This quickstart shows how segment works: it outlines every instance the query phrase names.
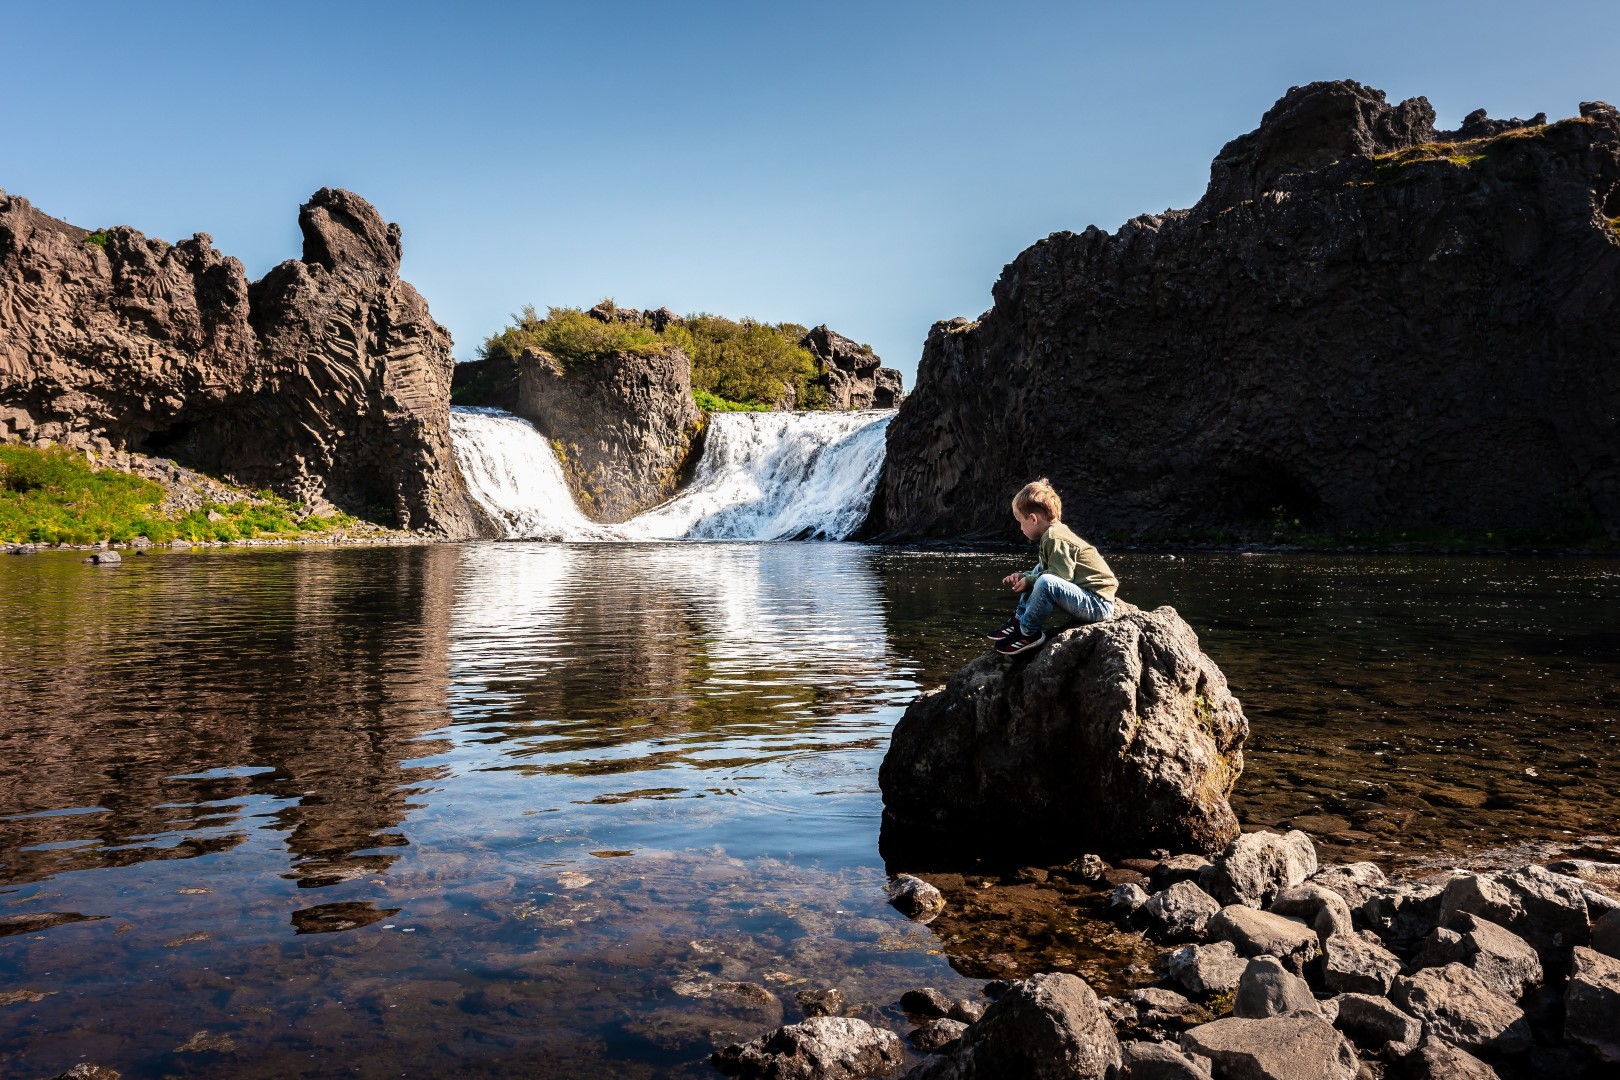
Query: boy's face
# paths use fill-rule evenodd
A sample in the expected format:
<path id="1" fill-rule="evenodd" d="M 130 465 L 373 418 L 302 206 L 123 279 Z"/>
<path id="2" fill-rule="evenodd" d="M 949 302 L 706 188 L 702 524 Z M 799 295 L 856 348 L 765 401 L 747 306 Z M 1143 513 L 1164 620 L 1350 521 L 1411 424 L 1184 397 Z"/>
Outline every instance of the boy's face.
<path id="1" fill-rule="evenodd" d="M 1045 514 L 1038 510 L 1032 511 L 1027 515 L 1021 512 L 1016 504 L 1012 507 L 1014 516 L 1025 538 L 1032 541 L 1039 539 L 1051 525 L 1051 521 Z"/>

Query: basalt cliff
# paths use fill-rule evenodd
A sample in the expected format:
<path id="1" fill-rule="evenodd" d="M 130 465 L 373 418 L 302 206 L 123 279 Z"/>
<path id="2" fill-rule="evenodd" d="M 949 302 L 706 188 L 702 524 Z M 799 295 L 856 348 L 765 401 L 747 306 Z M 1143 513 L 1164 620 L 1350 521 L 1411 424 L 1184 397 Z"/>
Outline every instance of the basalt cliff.
<path id="1" fill-rule="evenodd" d="M 889 429 L 887 464 L 874 511 L 876 533 L 892 536 L 1000 536 L 1010 528 L 1009 495 L 1032 476 L 1050 475 L 1083 530 L 1120 539 L 1292 527 L 1349 532 L 1435 527 L 1451 530 L 1529 529 L 1564 535 L 1620 537 L 1620 113 L 1604 103 L 1581 104 L 1579 116 L 1553 123 L 1468 117 L 1459 131 L 1436 131 L 1434 111 L 1422 97 L 1391 106 L 1381 92 L 1347 81 L 1292 88 L 1250 133 L 1228 143 L 1213 163 L 1208 191 L 1192 209 L 1134 218 L 1112 235 L 1094 227 L 1041 240 L 1003 269 L 988 313 L 935 324 L 927 339 L 915 388 Z"/>
<path id="2" fill-rule="evenodd" d="M 383 523 L 455 539 L 475 535 L 482 526 L 450 455 L 451 338 L 413 287 L 399 277 L 401 233 L 363 199 L 346 191 L 322 188 L 299 210 L 304 252 L 251 284 L 239 260 L 219 254 L 205 233 L 171 245 L 124 226 L 91 232 L 44 215 L 23 198 L 0 193 L 0 438 L 162 454 L 199 469 L 316 506 L 329 505 Z"/>

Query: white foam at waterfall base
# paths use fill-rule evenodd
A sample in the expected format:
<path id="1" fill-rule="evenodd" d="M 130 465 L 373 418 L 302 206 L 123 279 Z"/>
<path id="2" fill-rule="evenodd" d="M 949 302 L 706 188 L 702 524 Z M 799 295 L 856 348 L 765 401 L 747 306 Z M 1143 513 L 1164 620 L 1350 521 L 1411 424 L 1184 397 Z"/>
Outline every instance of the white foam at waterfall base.
<path id="1" fill-rule="evenodd" d="M 641 539 L 781 540 L 800 539 L 844 539 L 864 522 L 882 465 L 886 427 L 894 411 L 780 413 L 724 413 L 712 415 L 702 455 L 691 484 L 673 499 L 619 526 L 596 525 L 584 517 L 573 503 L 551 446 L 529 423 L 499 409 L 457 407 L 451 411 L 455 456 L 473 497 L 505 531 L 506 538 L 566 540 Z"/>
<path id="2" fill-rule="evenodd" d="M 577 509 L 551 446 L 530 423 L 500 409 L 455 406 L 451 412 L 452 450 L 472 498 L 502 528 L 507 539 L 577 540 L 609 538 L 602 527 L 591 522 Z"/>
<path id="3" fill-rule="evenodd" d="M 651 539 L 722 539 L 745 540 L 844 539 L 861 525 L 867 515 L 884 458 L 886 429 L 894 411 L 719 413 L 711 417 L 703 454 L 690 487 L 672 499 L 624 525 L 626 535 Z"/>

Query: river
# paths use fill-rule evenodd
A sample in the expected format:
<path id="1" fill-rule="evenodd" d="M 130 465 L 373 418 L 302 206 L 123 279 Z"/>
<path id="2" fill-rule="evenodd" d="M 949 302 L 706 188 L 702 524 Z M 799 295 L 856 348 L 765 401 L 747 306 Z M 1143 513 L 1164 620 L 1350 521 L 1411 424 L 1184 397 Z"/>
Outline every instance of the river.
<path id="1" fill-rule="evenodd" d="M 914 926 L 886 906 L 878 837 L 877 771 L 891 727 L 911 698 L 981 652 L 1007 601 L 996 582 L 1017 555 L 932 553 L 827 543 L 636 543 L 495 543 L 387 548 L 163 552 L 96 569 L 63 552 L 0 560 L 0 1075 L 45 1078 L 87 1059 L 128 1076 L 714 1076 L 702 1059 L 717 1039 L 795 1010 L 794 991 L 831 985 L 900 1031 L 899 993 L 924 984 L 969 997 L 987 977 L 1068 965 L 1095 978 L 1111 958 L 1103 930 L 1079 915 L 1056 928 L 944 920 Z M 1245 823 L 1307 828 L 1327 859 L 1367 858 L 1407 871 L 1584 853 L 1613 858 L 1620 810 L 1620 564 L 1612 560 L 1115 554 L 1123 596 L 1144 607 L 1172 603 L 1195 628 L 1243 701 L 1253 729 L 1235 803 Z"/>

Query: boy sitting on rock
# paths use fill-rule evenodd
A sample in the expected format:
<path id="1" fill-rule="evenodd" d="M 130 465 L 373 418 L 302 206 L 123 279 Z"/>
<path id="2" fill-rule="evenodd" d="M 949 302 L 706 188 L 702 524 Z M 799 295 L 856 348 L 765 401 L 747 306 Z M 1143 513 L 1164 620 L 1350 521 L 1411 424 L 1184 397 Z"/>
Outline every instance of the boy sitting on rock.
<path id="1" fill-rule="evenodd" d="M 1062 501 L 1045 477 L 1023 487 L 1012 500 L 1012 511 L 1026 539 L 1039 542 L 1039 560 L 1031 572 L 1010 574 L 1001 582 L 1022 594 L 1014 615 L 1000 628 L 987 635 L 999 653 L 1013 655 L 1038 647 L 1047 640 L 1040 627 L 1055 606 L 1084 624 L 1111 618 L 1118 581 L 1097 549 L 1061 523 Z"/>

